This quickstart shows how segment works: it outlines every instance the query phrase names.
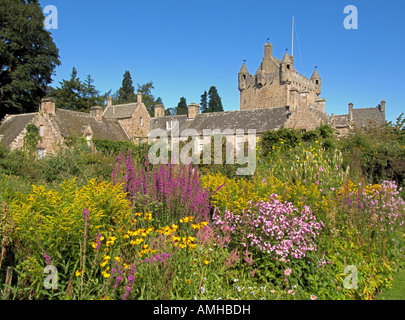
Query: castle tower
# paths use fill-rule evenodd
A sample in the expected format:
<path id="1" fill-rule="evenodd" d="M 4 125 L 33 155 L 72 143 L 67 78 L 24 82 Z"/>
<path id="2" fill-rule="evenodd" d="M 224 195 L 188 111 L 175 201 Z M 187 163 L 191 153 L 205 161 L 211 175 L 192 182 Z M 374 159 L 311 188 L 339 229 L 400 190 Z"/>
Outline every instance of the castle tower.
<path id="1" fill-rule="evenodd" d="M 316 69 L 311 78 L 309 78 L 299 73 L 294 66 L 294 57 L 286 52 L 281 60 L 273 56 L 273 47 L 271 43 L 264 44 L 264 55 L 259 67 L 254 75 L 250 75 L 244 62 L 238 74 L 238 88 L 240 91 L 240 110 L 289 107 L 295 111 L 298 107 L 307 108 L 314 107 L 319 110 L 324 112 L 325 106 L 325 99 L 320 98 L 321 88 L 321 79 Z"/>

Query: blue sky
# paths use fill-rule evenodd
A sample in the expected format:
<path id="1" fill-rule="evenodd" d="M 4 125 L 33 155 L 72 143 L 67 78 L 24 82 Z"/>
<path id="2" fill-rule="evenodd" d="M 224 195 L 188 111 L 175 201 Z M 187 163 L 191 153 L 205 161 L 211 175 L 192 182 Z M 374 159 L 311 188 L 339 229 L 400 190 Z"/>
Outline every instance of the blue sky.
<path id="1" fill-rule="evenodd" d="M 281 60 L 286 48 L 291 54 L 291 39 L 292 17 L 295 16 L 296 36 L 294 42 L 295 69 L 309 78 L 317 65 L 322 81 L 322 97 L 326 98 L 326 113 L 347 114 L 349 101 L 353 103 L 355 108 L 375 107 L 382 99 L 386 100 L 386 119 L 394 121 L 401 112 L 405 112 L 404 94 L 405 90 L 405 43 L 404 39 L 405 23 L 405 1 L 401 0 L 340 0 L 278 1 L 202 0 L 116 1 L 98 0 L 72 1 L 60 0 L 40 0 L 41 6 L 54 5 L 58 10 L 58 29 L 50 30 L 59 50 L 62 64 L 57 68 L 52 85 L 57 86 L 62 79 L 68 79 L 74 65 L 83 81 L 90 73 L 97 89 L 103 93 L 109 90 L 116 91 L 121 85 L 123 75 L 126 70 L 130 71 L 135 86 L 152 80 L 155 88 L 152 93 L 162 98 L 166 108 L 175 107 L 183 95 L 189 103 L 199 103 L 201 94 L 213 85 L 217 87 L 225 110 L 239 110 L 239 96 L 237 76 L 244 59 L 250 73 L 254 74 L 261 62 L 267 37 L 273 45 L 273 55 Z M 343 11 L 346 5 L 355 5 L 358 10 L 358 30 L 348 30 L 344 28 L 343 21 L 347 15 Z"/>

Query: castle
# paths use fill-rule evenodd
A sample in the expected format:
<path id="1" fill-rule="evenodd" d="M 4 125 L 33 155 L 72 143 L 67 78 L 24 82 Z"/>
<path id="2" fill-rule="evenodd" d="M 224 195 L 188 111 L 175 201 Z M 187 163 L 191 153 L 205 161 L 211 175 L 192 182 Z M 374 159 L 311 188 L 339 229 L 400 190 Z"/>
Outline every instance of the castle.
<path id="1" fill-rule="evenodd" d="M 200 105 L 193 103 L 189 105 L 187 115 L 166 116 L 164 105 L 155 105 L 155 116 L 151 118 L 142 100 L 142 94 L 138 92 L 136 102 L 112 106 L 111 97 L 104 109 L 97 106 L 92 107 L 89 113 L 77 112 L 55 108 L 55 101 L 51 99 L 43 99 L 38 112 L 18 115 L 6 115 L 0 125 L 0 142 L 12 150 L 23 148 L 28 124 L 34 124 L 38 129 L 40 138 L 37 147 L 38 156 L 42 157 L 49 153 L 54 153 L 70 137 L 83 137 L 91 146 L 94 139 L 106 139 L 118 141 L 147 142 L 151 131 L 159 128 L 169 134 L 175 129 L 181 132 L 186 129 L 191 129 L 198 138 L 199 151 L 205 142 L 201 136 L 204 130 L 244 130 L 255 129 L 257 138 L 269 130 L 277 130 L 283 127 L 297 129 L 303 132 L 316 129 L 323 124 L 329 124 L 334 128 L 337 135 L 346 135 L 355 127 L 385 124 L 385 103 L 384 99 L 377 107 L 354 109 L 352 103 L 349 104 L 348 114 L 328 116 L 325 110 L 325 99 L 321 97 L 321 78 L 316 68 L 309 79 L 296 71 L 294 67 L 294 57 L 286 52 L 282 60 L 273 57 L 272 43 L 265 43 L 264 54 L 261 64 L 254 75 L 250 75 L 244 62 L 238 74 L 238 88 L 240 92 L 240 110 L 200 114 Z M 235 147 L 241 142 L 235 135 L 234 140 Z"/>

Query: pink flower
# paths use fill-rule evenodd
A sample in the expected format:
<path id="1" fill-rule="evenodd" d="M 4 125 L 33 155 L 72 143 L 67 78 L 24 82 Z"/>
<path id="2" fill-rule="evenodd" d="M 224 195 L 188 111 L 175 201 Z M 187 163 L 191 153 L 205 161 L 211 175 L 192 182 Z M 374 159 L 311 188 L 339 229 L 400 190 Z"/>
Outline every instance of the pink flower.
<path id="1" fill-rule="evenodd" d="M 310 297 L 311 300 L 315 300 L 318 298 L 316 296 L 312 294 Z"/>
<path id="2" fill-rule="evenodd" d="M 284 271 L 284 275 L 289 276 L 291 274 L 291 270 L 292 269 L 288 268 Z"/>

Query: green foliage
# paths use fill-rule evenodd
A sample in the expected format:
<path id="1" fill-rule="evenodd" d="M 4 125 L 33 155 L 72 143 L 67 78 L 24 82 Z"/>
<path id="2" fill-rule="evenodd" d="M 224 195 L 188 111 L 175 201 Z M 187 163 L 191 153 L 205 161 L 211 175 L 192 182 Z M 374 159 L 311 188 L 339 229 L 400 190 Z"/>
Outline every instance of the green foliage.
<path id="1" fill-rule="evenodd" d="M 205 92 L 201 95 L 200 107 L 201 109 L 201 113 L 204 113 L 208 112 L 208 96 L 207 91 L 203 91 Z"/>
<path id="2" fill-rule="evenodd" d="M 187 114 L 188 110 L 188 108 L 186 100 L 184 97 L 181 97 L 179 102 L 175 110 L 176 114 L 176 115 L 180 115 Z"/>
<path id="3" fill-rule="evenodd" d="M 208 96 L 209 100 L 208 104 L 208 108 L 207 112 L 223 112 L 224 110 L 223 108 L 221 99 L 215 86 L 211 86 L 208 92 Z"/>
<path id="4" fill-rule="evenodd" d="M 90 112 L 90 107 L 97 105 L 103 107 L 105 106 L 105 102 L 110 92 L 108 92 L 102 95 L 100 93 L 93 84 L 94 81 L 89 74 L 83 83 L 78 76 L 76 68 L 74 66 L 69 80 L 62 80 L 59 87 L 55 89 L 51 87 L 48 90 L 47 97 L 54 97 L 56 101 L 56 106 L 59 108 L 82 112 Z"/>
<path id="5" fill-rule="evenodd" d="M 288 259 L 276 262 L 252 245 L 235 248 L 225 245 L 229 240 L 216 229 L 212 221 L 197 231 L 196 222 L 169 218 L 162 224 L 158 217 L 166 203 L 157 201 L 149 192 L 135 201 L 132 206 L 122 204 L 127 194 L 115 190 L 109 182 L 118 157 L 130 153 L 135 165 L 134 175 L 139 178 L 149 146 L 99 140 L 93 141 L 97 151 L 91 150 L 82 138 L 70 139 L 66 148 L 58 154 L 41 159 L 32 159 L 22 152 L 0 148 L 0 240 L 5 251 L 0 267 L 0 281 L 4 283 L 5 271 L 10 265 L 15 271 L 9 299 L 120 299 L 128 290 L 130 299 L 280 299 L 284 300 L 303 299 L 373 299 L 375 294 L 392 286 L 394 274 L 404 265 L 403 254 L 405 249 L 403 204 L 396 183 L 382 183 L 383 177 L 389 177 L 389 166 L 401 172 L 395 165 L 403 159 L 402 122 L 393 125 L 354 132 L 347 138 L 336 140 L 330 127 L 324 126 L 309 134 L 283 128 L 278 132 L 268 132 L 258 143 L 257 165 L 254 177 L 235 176 L 236 167 L 224 164 L 224 143 L 222 164 L 200 165 L 195 176 L 209 192 L 212 206 L 242 215 L 235 222 L 236 230 L 251 200 L 253 205 L 261 200 L 267 202 L 272 193 L 278 194 L 281 203 L 290 202 L 301 212 L 307 205 L 317 220 L 326 225 L 315 239 L 317 250 L 307 252 L 305 259 Z M 47 254 L 59 271 L 58 290 L 45 290 L 43 284 Z M 346 289 L 343 282 L 348 275 L 343 269 L 348 265 L 354 265 L 358 272 L 358 289 Z M 384 157 L 389 157 L 383 171 L 385 175 L 368 177 L 363 173 Z M 167 175 L 150 165 L 149 170 L 158 188 Z M 85 237 L 86 226 L 83 214 L 83 202 L 89 203 L 90 213 L 89 238 Z M 136 262 L 134 285 L 128 289 L 130 266 Z M 151 258 L 166 252 L 167 258 L 151 262 Z M 101 249 L 97 250 L 98 230 L 102 233 Z M 375 185 L 367 184 L 374 179 L 380 181 Z M 174 202 L 179 196 L 172 192 Z M 278 240 L 288 239 L 288 234 Z M 247 232 L 247 239 L 253 240 Z"/>
<path id="6" fill-rule="evenodd" d="M 0 100 L 0 119 L 6 114 L 33 112 L 37 111 L 38 106 L 46 91 L 47 85 L 52 81 L 51 77 L 56 66 L 60 65 L 59 56 L 59 51 L 54 43 L 50 34 L 44 27 L 44 16 L 38 1 L 28 1 L 0 0 Z"/>
<path id="7" fill-rule="evenodd" d="M 395 180 L 400 186 L 404 185 L 405 171 L 405 141 L 403 137 L 401 126 L 401 116 L 399 116 L 397 125 L 393 126 L 389 124 L 386 126 L 365 128 L 354 130 L 349 136 L 342 139 L 339 143 L 341 149 L 346 159 L 346 165 L 351 168 L 353 174 L 357 177 L 364 177 L 371 183 L 378 183 L 384 180 Z"/>
<path id="8" fill-rule="evenodd" d="M 132 102 L 135 102 L 136 98 L 135 90 L 130 72 L 126 70 L 123 76 L 122 85 L 118 91 L 117 92 L 115 97 L 113 97 L 113 104 L 120 104 Z"/>
<path id="9" fill-rule="evenodd" d="M 133 158 L 138 159 L 136 160 L 144 159 L 147 154 L 149 150 L 149 145 L 145 143 L 136 145 L 132 142 L 124 141 L 118 141 L 104 140 L 94 139 L 93 142 L 95 148 L 103 154 L 109 156 L 117 156 L 120 152 L 125 155 L 129 153 L 131 154 Z"/>
<path id="10" fill-rule="evenodd" d="M 34 154 L 37 148 L 37 145 L 38 141 L 41 141 L 41 137 L 39 135 L 39 129 L 33 124 L 31 123 L 26 126 L 25 142 L 26 146 L 26 147 L 29 152 L 29 153 Z"/>

